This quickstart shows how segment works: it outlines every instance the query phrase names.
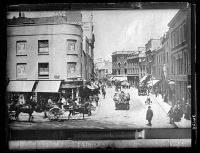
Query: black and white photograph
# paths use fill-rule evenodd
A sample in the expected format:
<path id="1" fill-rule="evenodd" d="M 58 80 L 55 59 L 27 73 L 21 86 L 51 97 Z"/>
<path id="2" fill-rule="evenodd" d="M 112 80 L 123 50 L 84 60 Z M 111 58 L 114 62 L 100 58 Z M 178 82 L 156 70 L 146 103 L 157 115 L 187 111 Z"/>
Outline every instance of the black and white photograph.
<path id="1" fill-rule="evenodd" d="M 34 9 L 39 4 L 32 4 L 33 9 L 27 9 L 25 3 L 22 8 L 18 5 L 9 5 L 6 18 L 7 29 L 6 88 L 7 119 L 9 140 L 8 146 L 10 150 L 33 149 L 88 148 L 105 148 L 112 142 L 111 148 L 176 147 L 191 147 L 193 119 L 196 113 L 191 110 L 197 104 L 192 98 L 192 86 L 191 79 L 194 50 L 191 33 L 192 27 L 191 3 L 180 2 L 180 7 L 148 9 L 143 9 L 143 3 L 134 3 L 130 6 L 136 6 L 132 9 L 62 9 L 48 10 L 48 5 L 38 10 Z M 152 135 L 159 139 L 148 141 L 148 135 Z M 93 140 L 94 144 L 81 141 L 87 138 Z M 61 143 L 53 143 L 53 140 L 64 141 Z M 167 137 L 159 138 L 159 133 Z M 151 130 L 155 134 L 147 134 Z M 79 144 L 74 142 L 76 138 Z"/>

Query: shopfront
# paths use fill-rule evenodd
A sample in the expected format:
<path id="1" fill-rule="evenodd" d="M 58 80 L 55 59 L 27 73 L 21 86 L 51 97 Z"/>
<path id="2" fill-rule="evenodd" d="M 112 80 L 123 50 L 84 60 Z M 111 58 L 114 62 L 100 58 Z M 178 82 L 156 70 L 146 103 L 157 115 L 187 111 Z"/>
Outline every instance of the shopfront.
<path id="1" fill-rule="evenodd" d="M 37 82 L 36 88 L 34 92 L 34 95 L 37 96 L 37 101 L 43 100 L 48 101 L 46 100 L 50 99 L 54 102 L 58 102 L 58 101 L 61 96 L 60 87 L 61 81 L 59 80 L 41 80 Z"/>
<path id="2" fill-rule="evenodd" d="M 32 95 L 33 97 L 33 90 L 35 85 L 35 81 L 23 80 L 10 80 L 7 87 L 6 92 L 7 90 L 7 99 L 9 104 L 12 101 L 10 100 L 14 100 L 13 98 L 18 101 L 22 104 L 25 104 L 28 99 L 29 101 Z"/>
<path id="3" fill-rule="evenodd" d="M 61 84 L 61 89 L 60 89 L 62 94 L 65 98 L 69 98 L 71 97 L 73 99 L 76 97 L 80 96 L 81 97 L 82 90 L 81 90 L 83 86 L 83 81 L 63 81 Z"/>

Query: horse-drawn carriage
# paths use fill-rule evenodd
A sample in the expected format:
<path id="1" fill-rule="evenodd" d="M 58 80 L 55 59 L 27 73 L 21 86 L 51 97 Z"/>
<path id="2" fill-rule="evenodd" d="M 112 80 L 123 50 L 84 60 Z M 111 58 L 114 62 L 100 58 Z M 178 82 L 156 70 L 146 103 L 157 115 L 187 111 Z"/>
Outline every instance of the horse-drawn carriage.
<path id="1" fill-rule="evenodd" d="M 130 89 L 130 85 L 127 81 L 123 81 L 121 84 L 122 88 L 126 88 Z"/>
<path id="2" fill-rule="evenodd" d="M 129 102 L 130 100 L 130 94 L 128 93 L 124 93 L 123 91 L 120 93 L 115 93 L 113 100 L 114 100 L 115 104 L 115 109 L 118 110 L 129 110 L 130 106 Z"/>
<path id="3" fill-rule="evenodd" d="M 87 102 L 83 104 L 77 105 L 73 103 L 74 104 L 68 105 L 64 105 L 63 109 L 58 106 L 58 104 L 54 103 L 50 104 L 37 102 L 31 100 L 29 101 L 28 101 L 24 104 L 19 104 L 15 102 L 10 102 L 12 103 L 8 104 L 8 115 L 9 121 L 16 120 L 18 120 L 18 117 L 21 112 L 29 114 L 29 121 L 33 121 L 33 117 L 34 118 L 32 114 L 34 111 L 39 113 L 44 112 L 44 117 L 47 116 L 50 121 L 55 120 L 61 120 L 65 112 L 69 111 L 68 119 L 69 119 L 71 114 L 75 115 L 75 112 L 83 114 L 83 120 L 84 118 L 84 114 L 87 114 L 88 114 L 90 110 L 95 110 L 95 107 L 90 104 L 90 102 Z"/>
<path id="4" fill-rule="evenodd" d="M 143 95 L 148 95 L 148 91 L 149 93 L 148 88 L 148 87 L 144 85 L 139 85 L 138 88 L 138 96 L 142 95 L 145 96 Z"/>
<path id="5" fill-rule="evenodd" d="M 84 120 L 84 114 L 90 114 L 91 112 L 89 111 L 94 110 L 95 110 L 95 107 L 89 102 L 87 102 L 83 104 L 76 104 L 76 103 L 64 105 L 63 108 L 61 108 L 57 106 L 55 106 L 48 111 L 48 117 L 50 121 L 57 120 L 58 120 L 58 121 L 63 119 L 64 115 L 65 112 L 69 111 L 68 120 L 70 119 L 70 115 L 72 114 L 73 115 L 82 113 L 83 117 Z"/>

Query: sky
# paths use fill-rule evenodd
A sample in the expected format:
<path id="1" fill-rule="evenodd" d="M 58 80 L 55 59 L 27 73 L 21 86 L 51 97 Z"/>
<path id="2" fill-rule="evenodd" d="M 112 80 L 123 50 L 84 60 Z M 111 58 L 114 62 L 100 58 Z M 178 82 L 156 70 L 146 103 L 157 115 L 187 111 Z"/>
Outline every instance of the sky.
<path id="1" fill-rule="evenodd" d="M 96 40 L 94 46 L 95 46 L 94 51 L 95 59 L 102 58 L 111 59 L 112 52 L 117 51 L 137 51 L 139 47 L 144 47 L 148 40 L 152 38 L 158 39 L 163 36 L 165 32 L 169 29 L 167 25 L 173 17 L 179 10 L 141 10 L 135 11 L 137 10 L 131 11 L 93 11 L 94 28 L 95 40 Z"/>
<path id="2" fill-rule="evenodd" d="M 83 15 L 89 15 L 92 13 L 93 17 L 94 31 L 95 38 L 94 51 L 94 59 L 102 58 L 107 60 L 111 60 L 112 52 L 119 51 L 137 51 L 139 47 L 144 47 L 148 40 L 152 38 L 158 39 L 163 36 L 168 29 L 167 25 L 174 16 L 178 11 L 177 9 L 165 9 L 161 10 L 157 9 L 155 10 L 122 10 L 92 11 L 82 11 Z M 58 14 L 60 12 L 51 11 L 49 12 L 25 12 L 25 17 L 34 17 L 53 16 Z M 6 18 L 11 18 L 14 16 L 18 17 L 18 12 L 9 12 Z"/>

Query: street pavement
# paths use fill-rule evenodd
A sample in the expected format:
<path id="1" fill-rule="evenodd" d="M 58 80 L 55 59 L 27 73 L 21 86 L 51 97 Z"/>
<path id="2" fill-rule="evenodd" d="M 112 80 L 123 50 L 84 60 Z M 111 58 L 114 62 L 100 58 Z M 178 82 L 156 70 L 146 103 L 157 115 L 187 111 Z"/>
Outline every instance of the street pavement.
<path id="1" fill-rule="evenodd" d="M 28 122 L 28 114 L 21 113 L 19 116 L 19 121 L 14 121 L 9 125 L 13 129 L 69 129 L 79 128 L 84 129 L 84 128 L 99 129 L 120 129 L 118 128 L 124 129 L 147 128 L 172 128 L 176 127 L 172 124 L 169 124 L 169 117 L 166 115 L 170 107 L 160 97 L 156 97 L 150 93 L 150 97 L 152 101 L 151 106 L 154 114 L 152 121 L 152 127 L 145 125 L 148 123 L 146 119 L 146 112 L 149 105 L 146 105 L 145 102 L 147 96 L 138 96 L 137 88 L 123 89 L 124 92 L 130 92 L 130 110 L 115 110 L 115 104 L 113 98 L 115 91 L 114 87 L 112 88 L 106 88 L 106 93 L 105 100 L 101 94 L 100 96 L 99 105 L 97 106 L 95 111 L 92 111 L 91 117 L 86 114 L 83 121 L 82 114 L 77 114 L 73 116 L 68 121 L 67 119 L 69 112 L 65 112 L 62 116 L 62 121 L 51 121 L 47 118 L 43 120 L 43 113 L 39 113 L 33 112 L 34 120 L 33 122 Z M 188 127 L 189 124 L 182 124 L 180 123 L 179 127 Z M 96 106 L 96 102 L 93 102 L 93 105 Z"/>

